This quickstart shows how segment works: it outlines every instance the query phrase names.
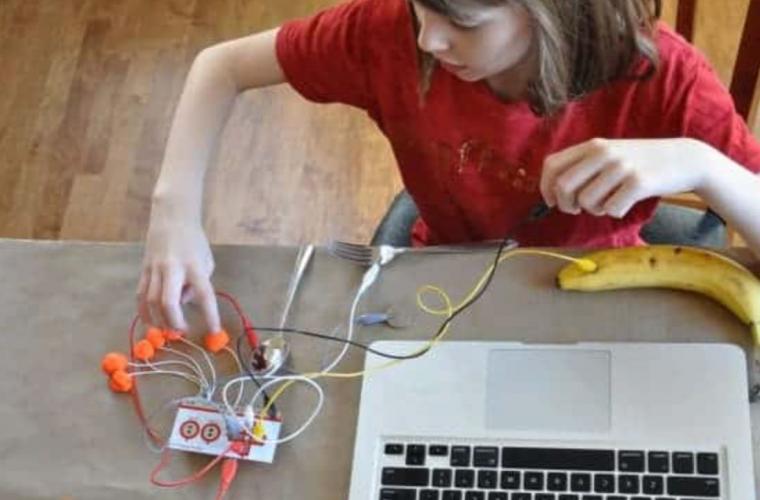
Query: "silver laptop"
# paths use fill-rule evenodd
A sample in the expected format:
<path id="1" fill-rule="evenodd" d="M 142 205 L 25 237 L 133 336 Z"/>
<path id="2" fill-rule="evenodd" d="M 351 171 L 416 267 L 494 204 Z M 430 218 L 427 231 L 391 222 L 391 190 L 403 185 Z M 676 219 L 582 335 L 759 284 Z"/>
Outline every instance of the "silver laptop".
<path id="1" fill-rule="evenodd" d="M 440 343 L 424 356 L 366 376 L 363 383 L 349 500 L 666 500 L 698 499 L 755 500 L 745 353 L 736 346 L 721 344 L 651 344 L 623 343 L 537 344 L 451 341 Z M 412 353 L 424 342 L 375 342 L 372 348 L 392 354 Z M 365 363 L 368 369 L 383 364 L 388 360 L 369 354 Z"/>

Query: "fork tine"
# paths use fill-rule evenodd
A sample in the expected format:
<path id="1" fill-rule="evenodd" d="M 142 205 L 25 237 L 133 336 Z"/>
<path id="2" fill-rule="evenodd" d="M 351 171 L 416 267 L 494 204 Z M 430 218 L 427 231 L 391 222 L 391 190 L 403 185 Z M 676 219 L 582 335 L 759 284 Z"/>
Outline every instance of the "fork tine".
<path id="1" fill-rule="evenodd" d="M 335 240 L 330 243 L 335 247 L 351 251 L 365 252 L 370 251 L 372 247 L 366 245 L 337 240 Z"/>
<path id="2" fill-rule="evenodd" d="M 351 250 L 341 249 L 336 249 L 335 254 L 341 256 L 348 258 L 351 258 L 355 260 L 367 260 L 371 259 L 371 253 L 363 252 L 355 252 Z"/>
<path id="3" fill-rule="evenodd" d="M 373 251 L 372 247 L 340 241 L 331 241 L 328 247 L 328 251 L 336 256 L 357 262 L 366 264 L 371 262 L 373 258 Z"/>

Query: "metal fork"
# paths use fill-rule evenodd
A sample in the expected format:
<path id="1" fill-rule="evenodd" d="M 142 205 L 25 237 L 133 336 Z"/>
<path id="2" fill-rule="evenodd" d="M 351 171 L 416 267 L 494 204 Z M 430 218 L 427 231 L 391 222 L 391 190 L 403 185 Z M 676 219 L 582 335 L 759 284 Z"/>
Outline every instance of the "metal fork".
<path id="1" fill-rule="evenodd" d="M 433 246 L 417 248 L 407 247 L 395 247 L 387 245 L 373 246 L 334 240 L 327 245 L 328 252 L 337 257 L 348 260 L 360 265 L 368 266 L 382 260 L 386 263 L 396 256 L 405 253 L 448 254 L 464 254 L 491 248 L 499 244 L 502 240 L 493 240 L 470 244 Z"/>

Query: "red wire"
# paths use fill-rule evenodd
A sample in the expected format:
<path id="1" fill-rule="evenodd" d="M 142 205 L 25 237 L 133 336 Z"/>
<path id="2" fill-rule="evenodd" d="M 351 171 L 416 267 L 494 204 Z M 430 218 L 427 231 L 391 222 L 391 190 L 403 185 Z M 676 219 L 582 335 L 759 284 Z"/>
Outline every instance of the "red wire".
<path id="1" fill-rule="evenodd" d="M 216 291 L 216 294 L 229 302 L 235 310 L 241 321 L 243 330 L 251 348 L 255 349 L 258 345 L 259 341 L 258 336 L 250 320 L 243 311 L 238 301 L 231 295 L 222 291 Z"/>
<path id="2" fill-rule="evenodd" d="M 180 487 L 201 479 L 233 449 L 233 443 L 228 448 L 212 460 L 200 470 L 187 478 L 171 481 L 161 481 L 155 478 L 168 464 L 171 451 L 168 447 L 164 449 L 160 463 L 154 469 L 150 476 L 150 481 L 156 486 L 168 488 Z M 136 414 L 145 431 L 156 446 L 163 447 L 165 442 L 150 426 L 144 412 L 138 388 L 136 377 L 133 377 L 133 387 L 131 391 L 131 397 Z M 240 319 L 249 344 L 254 348 L 258 347 L 258 336 L 250 321 L 243 311 L 237 300 L 229 294 L 219 291 L 218 295 L 230 302 Z M 221 499 L 225 495 L 234 479 L 237 471 L 237 459 L 229 458 L 223 462 L 221 479 L 217 495 L 217 500 Z M 129 333 L 130 361 L 137 362 L 133 352 L 135 341 L 135 332 L 140 319 L 137 314 L 129 327 Z"/>
<path id="3" fill-rule="evenodd" d="M 151 473 L 150 478 L 151 483 L 157 486 L 167 488 L 174 488 L 186 485 L 201 479 L 207 473 L 218 463 L 225 458 L 226 453 L 231 452 L 232 444 L 227 449 L 213 459 L 204 467 L 190 476 L 179 480 L 167 481 L 162 481 L 155 478 L 168 464 L 171 458 L 171 451 L 168 447 L 163 451 L 160 463 L 155 467 Z"/>
<path id="4" fill-rule="evenodd" d="M 226 458 L 222 463 L 220 481 L 216 496 L 216 500 L 222 500 L 228 491 L 236 476 L 238 465 L 238 460 L 234 458 Z"/>
<path id="5" fill-rule="evenodd" d="M 133 385 L 131 393 L 131 397 L 136 414 L 143 428 L 155 446 L 162 447 L 164 443 L 159 434 L 150 427 L 144 413 L 138 389 L 137 377 L 132 377 Z M 130 360 L 134 363 L 136 360 L 133 353 L 134 347 L 134 343 L 135 330 L 139 320 L 139 316 L 135 316 L 130 327 L 129 332 Z"/>

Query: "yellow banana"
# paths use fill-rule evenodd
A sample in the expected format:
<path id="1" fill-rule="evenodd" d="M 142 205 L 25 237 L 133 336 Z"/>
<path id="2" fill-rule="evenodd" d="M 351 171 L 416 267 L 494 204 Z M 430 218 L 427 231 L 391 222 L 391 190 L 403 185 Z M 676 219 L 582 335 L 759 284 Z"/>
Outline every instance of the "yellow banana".
<path id="1" fill-rule="evenodd" d="M 595 252 L 585 256 L 576 263 L 569 264 L 560 271 L 557 280 L 560 289 L 591 292 L 617 289 L 654 287 L 679 289 L 703 294 L 722 304 L 730 310 L 743 322 L 749 326 L 755 343 L 752 375 L 753 383 L 751 394 L 753 400 L 760 395 L 760 281 L 752 272 L 733 260 L 720 254 L 702 248 L 664 245 L 620 248 Z"/>
<path id="2" fill-rule="evenodd" d="M 665 245 L 619 248 L 595 252 L 582 258 L 596 263 L 596 268 L 572 263 L 563 268 L 558 275 L 558 285 L 562 290 L 595 291 L 647 287 L 672 288 L 700 293 L 712 298 L 732 311 L 739 319 L 750 327 L 756 344 L 760 344 L 760 280 L 750 271 L 738 263 L 720 254 L 701 248 Z"/>

